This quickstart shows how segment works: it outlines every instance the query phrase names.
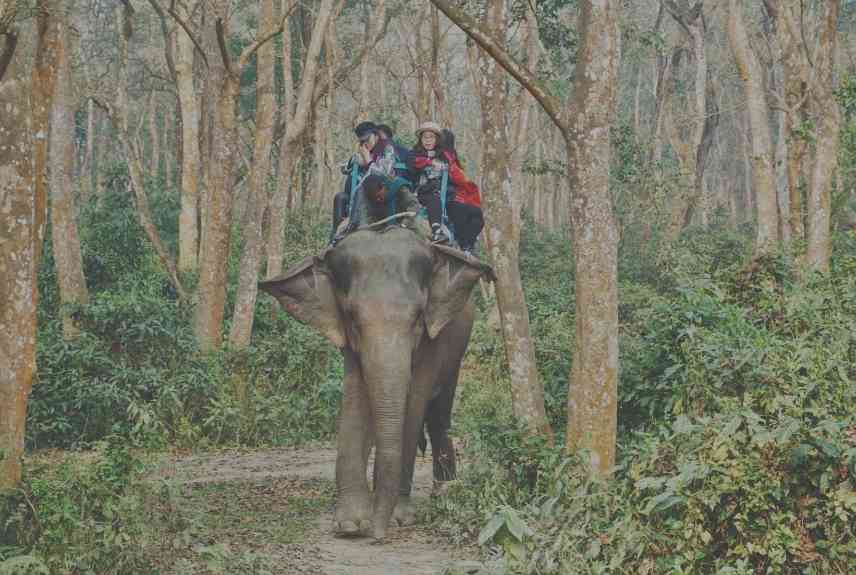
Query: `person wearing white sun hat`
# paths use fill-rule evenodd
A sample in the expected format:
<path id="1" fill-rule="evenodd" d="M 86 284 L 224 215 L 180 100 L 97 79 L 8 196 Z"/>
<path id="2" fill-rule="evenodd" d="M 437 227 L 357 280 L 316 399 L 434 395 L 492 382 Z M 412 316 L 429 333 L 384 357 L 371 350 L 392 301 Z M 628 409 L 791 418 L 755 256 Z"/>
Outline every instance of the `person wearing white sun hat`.
<path id="1" fill-rule="evenodd" d="M 431 226 L 433 241 L 440 243 L 447 243 L 451 240 L 451 236 L 443 221 L 443 209 L 441 197 L 441 184 L 443 172 L 448 170 L 448 164 L 440 149 L 442 130 L 438 124 L 432 121 L 427 121 L 422 123 L 416 131 L 417 143 L 413 150 L 409 161 L 410 175 L 410 180 L 414 183 L 416 192 L 420 202 L 426 208 Z"/>

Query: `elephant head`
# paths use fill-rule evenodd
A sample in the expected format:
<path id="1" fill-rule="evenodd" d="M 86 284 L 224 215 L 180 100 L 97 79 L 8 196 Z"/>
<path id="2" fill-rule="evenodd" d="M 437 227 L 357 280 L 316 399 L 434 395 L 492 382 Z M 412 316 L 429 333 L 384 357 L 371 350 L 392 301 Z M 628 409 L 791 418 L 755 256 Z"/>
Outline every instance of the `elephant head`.
<path id="1" fill-rule="evenodd" d="M 285 311 L 300 321 L 316 329 L 337 347 L 360 352 L 362 340 L 374 330 L 394 332 L 400 337 L 406 337 L 415 348 L 424 330 L 432 340 L 466 304 L 477 281 L 482 277 L 493 278 L 491 267 L 448 247 L 428 244 L 406 228 L 394 228 L 386 233 L 363 231 L 353 234 L 334 248 L 306 258 L 279 277 L 259 283 L 259 288 L 277 299 Z"/>
<path id="2" fill-rule="evenodd" d="M 357 231 L 317 256 L 307 258 L 280 277 L 259 283 L 259 288 L 275 297 L 290 315 L 316 329 L 344 352 L 345 360 L 345 386 L 339 434 L 339 458 L 337 462 L 338 509 L 344 508 L 342 522 L 356 529 L 369 518 L 375 536 L 382 538 L 398 495 L 402 470 L 411 447 L 415 455 L 415 427 L 420 426 L 426 405 L 442 371 L 443 355 L 459 348 L 458 363 L 464 351 L 472 322 L 471 291 L 481 277 L 493 278 L 490 267 L 454 249 L 430 244 L 409 229 L 395 226 L 382 233 L 367 230 Z M 369 505 L 365 481 L 365 461 L 349 464 L 349 459 L 371 440 L 376 446 L 376 469 L 374 503 Z M 464 338 L 460 346 L 451 340 Z M 412 420 L 405 430 L 405 418 Z M 455 328 L 463 321 L 465 329 Z"/>

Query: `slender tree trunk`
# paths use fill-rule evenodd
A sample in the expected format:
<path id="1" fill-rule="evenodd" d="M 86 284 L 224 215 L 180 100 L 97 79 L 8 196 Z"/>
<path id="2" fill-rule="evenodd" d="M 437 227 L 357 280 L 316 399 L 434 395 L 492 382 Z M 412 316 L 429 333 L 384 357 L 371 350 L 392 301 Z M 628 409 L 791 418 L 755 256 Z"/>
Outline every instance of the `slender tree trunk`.
<path id="1" fill-rule="evenodd" d="M 149 174 L 151 180 L 156 182 L 159 173 L 160 149 L 160 143 L 157 116 L 157 97 L 153 95 L 149 101 L 150 107 L 148 113 L 148 124 L 150 145 Z"/>
<path id="2" fill-rule="evenodd" d="M 95 140 L 95 104 L 90 98 L 87 102 L 87 123 L 85 143 L 85 151 L 81 167 L 80 192 L 81 204 L 85 204 L 94 193 L 92 176 L 95 150 L 94 146 Z"/>
<path id="3" fill-rule="evenodd" d="M 675 20 L 682 26 L 688 37 L 695 66 L 691 112 L 692 128 L 683 138 L 673 116 L 676 97 L 670 87 L 670 106 L 667 112 L 671 143 L 678 153 L 681 165 L 685 188 L 672 203 L 669 237 L 671 241 L 675 240 L 688 222 L 692 206 L 698 202 L 703 190 L 702 186 L 704 162 L 698 161 L 703 152 L 703 145 L 707 114 L 708 69 L 705 47 L 705 29 L 702 9 L 691 15 L 679 9 L 674 2 L 665 1 L 664 4 Z M 676 64 L 672 74 L 677 74 Z M 672 77 L 669 82 L 675 82 Z"/>
<path id="4" fill-rule="evenodd" d="M 194 45 L 184 29 L 177 31 L 175 57 L 176 86 L 178 92 L 181 132 L 181 208 L 179 219 L 178 269 L 182 272 L 191 272 L 197 269 L 199 244 L 199 181 L 200 159 L 200 104 L 195 94 L 193 77 Z M 190 4 L 184 15 L 185 19 L 192 11 L 194 2 Z"/>
<path id="5" fill-rule="evenodd" d="M 249 346 L 252 330 L 262 249 L 263 245 L 261 224 L 268 200 L 267 187 L 271 163 L 271 155 L 275 118 L 274 69 L 275 63 L 273 43 L 268 43 L 257 50 L 256 117 L 256 129 L 249 194 L 242 230 L 244 244 L 240 264 L 238 289 L 229 337 L 229 344 L 239 350 Z M 259 0 L 259 40 L 269 35 L 275 29 L 274 0 Z"/>
<path id="6" fill-rule="evenodd" d="M 287 118 L 285 133 L 281 142 L 279 185 L 276 189 L 271 200 L 270 213 L 271 219 L 267 241 L 267 263 L 266 278 L 273 278 L 281 273 L 284 248 L 284 223 L 287 207 L 292 173 L 298 165 L 293 156 L 306 129 L 308 124 L 314 90 L 318 80 L 319 60 L 327 29 L 333 18 L 333 0 L 321 0 L 311 34 L 310 43 L 305 55 L 299 91 L 294 108 L 294 112 L 290 113 L 290 98 L 286 96 L 281 113 Z M 284 47 L 289 43 L 283 38 Z"/>
<path id="7" fill-rule="evenodd" d="M 61 10 L 56 17 L 55 24 L 58 28 L 56 48 L 57 76 L 52 102 L 50 125 L 50 143 L 49 147 L 52 243 L 62 308 L 63 335 L 67 340 L 74 337 L 80 332 L 68 307 L 88 303 L 88 292 L 84 275 L 76 218 L 77 212 L 74 191 L 74 115 L 72 97 L 71 72 L 68 55 L 68 23 L 65 15 Z"/>
<path id="8" fill-rule="evenodd" d="M 45 185 L 39 182 L 45 160 L 44 148 L 39 158 L 33 139 L 36 133 L 46 134 L 57 68 L 55 59 L 58 29 L 54 19 L 57 5 L 41 0 L 38 4 L 36 57 L 32 75 L 28 78 L 21 68 L 23 54 L 16 49 L 17 37 L 15 31 L 5 27 L 14 19 L 17 3 L 0 3 L 0 110 L 4 110 L 0 117 L 0 367 L 0 446 L 0 491 L 15 488 L 21 479 L 21 458 L 23 454 L 27 405 L 35 371 L 37 304 L 37 270 L 44 233 Z"/>
<path id="9" fill-rule="evenodd" d="M 205 42 L 209 65 L 209 98 L 215 103 L 212 130 L 213 151 L 211 159 L 209 189 L 207 200 L 204 240 L 200 254 L 200 271 L 198 289 L 198 301 L 195 317 L 195 335 L 202 350 L 212 350 L 220 347 L 226 294 L 227 267 L 230 250 L 235 156 L 239 145 L 236 128 L 235 104 L 239 91 L 239 80 L 231 71 L 226 69 L 225 54 L 221 54 L 218 37 L 229 39 L 229 22 L 227 1 L 215 0 L 210 3 L 213 20 L 206 27 Z M 221 26 L 221 32 L 217 31 L 216 26 Z"/>
<path id="10" fill-rule="evenodd" d="M 769 111 L 766 101 L 766 94 L 763 83 L 763 74 L 756 54 L 749 41 L 744 23 L 742 2 L 735 0 L 729 0 L 728 23 L 728 35 L 746 95 L 752 138 L 752 162 L 753 184 L 757 209 L 757 220 L 755 250 L 756 254 L 767 254 L 777 247 L 778 231 L 775 177 L 773 166 L 773 150 L 769 122 Z"/>
<path id="11" fill-rule="evenodd" d="M 369 83 L 372 76 L 373 59 L 374 53 L 370 51 L 365 51 L 362 55 L 360 66 L 360 80 L 359 117 L 361 121 L 369 118 L 369 107 L 371 100 L 371 90 L 375 85 Z M 375 7 L 370 16 L 366 13 L 367 19 L 365 26 L 365 36 L 364 41 L 368 42 L 379 33 L 383 26 L 385 17 L 385 0 L 376 0 Z"/>
<path id="12" fill-rule="evenodd" d="M 513 408 L 516 418 L 524 424 L 530 433 L 552 436 L 544 405 L 543 390 L 538 377 L 529 325 L 529 318 L 521 283 L 519 267 L 519 244 L 513 216 L 513 194 L 508 170 L 509 156 L 505 110 L 507 106 L 504 74 L 498 63 L 487 54 L 480 51 L 479 56 L 480 83 L 479 88 L 482 111 L 481 129 L 484 136 L 483 165 L 483 198 L 486 214 L 486 234 L 489 238 L 491 259 L 497 274 L 496 291 L 507 358 L 511 374 Z M 496 42 L 504 46 L 505 22 L 505 0 L 489 0 L 486 22 Z"/>
<path id="13" fill-rule="evenodd" d="M 814 64 L 816 79 L 811 91 L 810 108 L 816 127 L 816 131 L 813 168 L 810 175 L 807 211 L 807 238 L 806 265 L 811 270 L 825 272 L 829 270 L 831 251 L 830 201 L 833 182 L 838 162 L 838 148 L 840 125 L 840 112 L 835 96 L 834 56 L 836 51 L 838 16 L 840 9 L 840 0 L 827 0 L 824 4 L 821 20 L 818 47 L 815 51 Z"/>
<path id="14" fill-rule="evenodd" d="M 580 31 L 580 48 L 577 60 L 577 79 L 574 85 L 574 108 L 576 112 L 571 124 L 568 158 L 572 199 L 571 216 L 574 240 L 576 329 L 568 402 L 568 424 L 566 442 L 570 449 L 586 448 L 590 456 L 592 468 L 603 475 L 610 472 L 615 463 L 617 415 L 618 354 L 617 259 L 618 233 L 609 187 L 610 143 L 609 137 L 616 98 L 619 51 L 618 2 L 614 0 L 595 1 L 581 1 Z"/>

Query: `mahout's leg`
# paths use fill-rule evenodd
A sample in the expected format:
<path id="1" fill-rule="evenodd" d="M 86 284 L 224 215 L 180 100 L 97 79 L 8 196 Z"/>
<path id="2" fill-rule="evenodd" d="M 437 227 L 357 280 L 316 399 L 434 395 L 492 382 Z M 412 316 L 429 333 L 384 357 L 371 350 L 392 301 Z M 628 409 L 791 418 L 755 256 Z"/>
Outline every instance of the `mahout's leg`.
<path id="1" fill-rule="evenodd" d="M 366 534 L 369 529 L 372 510 L 370 496 L 366 476 L 366 468 L 371 429 L 370 412 L 367 388 L 362 378 L 358 362 L 353 352 L 345 348 L 343 352 L 345 372 L 342 405 L 338 430 L 336 472 L 337 496 L 334 530 L 339 535 L 357 535 Z"/>

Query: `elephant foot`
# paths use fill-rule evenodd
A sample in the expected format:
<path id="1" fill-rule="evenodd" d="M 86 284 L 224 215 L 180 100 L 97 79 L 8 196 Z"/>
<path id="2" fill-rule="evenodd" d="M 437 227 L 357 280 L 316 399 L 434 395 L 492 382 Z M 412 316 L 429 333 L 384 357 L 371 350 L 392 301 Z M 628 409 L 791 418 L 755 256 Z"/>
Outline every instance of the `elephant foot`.
<path id="1" fill-rule="evenodd" d="M 343 497 L 337 504 L 333 528 L 334 533 L 339 536 L 352 537 L 366 535 L 371 530 L 370 509 L 370 504 L 367 496 L 355 496 L 351 497 Z"/>
<path id="2" fill-rule="evenodd" d="M 357 537 L 366 535 L 371 528 L 371 522 L 367 520 L 362 520 L 357 523 L 350 520 L 345 520 L 343 521 L 334 521 L 333 531 L 336 535 L 342 537 Z"/>
<path id="3" fill-rule="evenodd" d="M 415 505 L 409 496 L 400 496 L 393 513 L 392 521 L 397 526 L 406 526 L 413 525 L 416 521 L 416 507 Z"/>

